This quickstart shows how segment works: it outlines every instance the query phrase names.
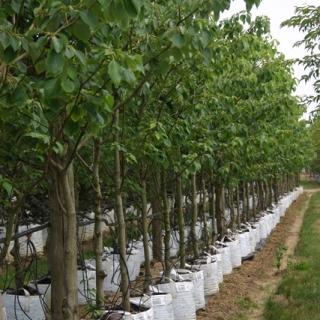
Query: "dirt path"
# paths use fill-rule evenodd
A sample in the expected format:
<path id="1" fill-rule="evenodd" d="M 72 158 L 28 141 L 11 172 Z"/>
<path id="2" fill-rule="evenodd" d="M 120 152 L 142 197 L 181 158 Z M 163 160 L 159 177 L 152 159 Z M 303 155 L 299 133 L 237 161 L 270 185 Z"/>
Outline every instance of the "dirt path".
<path id="1" fill-rule="evenodd" d="M 224 276 L 224 281 L 220 288 L 220 292 L 211 297 L 207 310 L 198 312 L 197 316 L 197 320 L 263 320 L 263 310 L 264 302 L 271 293 L 275 291 L 282 277 L 282 273 L 276 267 L 276 255 L 279 245 L 288 249 L 282 251 L 284 255 L 282 261 L 280 270 L 284 270 L 290 260 L 299 239 L 299 234 L 303 219 L 304 213 L 308 207 L 311 196 L 320 189 L 307 189 L 291 206 L 288 210 L 285 216 L 281 219 L 281 223 L 276 227 L 268 238 L 266 247 L 260 252 L 257 255 L 253 261 L 247 261 L 243 263 L 240 269 L 236 270 L 230 275 Z"/>
<path id="2" fill-rule="evenodd" d="M 298 243 L 299 239 L 300 230 L 303 222 L 303 217 L 305 212 L 308 207 L 311 197 L 315 192 L 319 191 L 319 189 L 308 189 L 303 192 L 308 196 L 306 200 L 301 207 L 297 212 L 296 217 L 288 232 L 287 233 L 287 237 L 284 244 L 284 247 L 287 248 L 284 254 L 280 270 L 287 269 L 288 261 L 292 261 L 292 257 L 295 249 Z M 269 276 L 269 281 L 264 281 L 260 284 L 260 288 L 265 288 L 265 290 L 261 290 L 256 292 L 255 296 L 252 296 L 252 300 L 257 306 L 257 308 L 253 308 L 247 315 L 248 320 L 264 320 L 263 313 L 264 304 L 269 295 L 275 292 L 281 280 L 281 274 L 279 278 L 274 276 L 278 271 L 275 267 L 267 269 L 265 274 Z"/>

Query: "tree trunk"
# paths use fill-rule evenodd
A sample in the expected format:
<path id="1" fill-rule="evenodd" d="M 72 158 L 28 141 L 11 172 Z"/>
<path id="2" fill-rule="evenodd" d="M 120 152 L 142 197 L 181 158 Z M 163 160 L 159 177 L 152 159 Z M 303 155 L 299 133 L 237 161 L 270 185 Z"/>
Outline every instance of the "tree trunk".
<path id="1" fill-rule="evenodd" d="M 121 283 L 122 301 L 122 305 L 125 311 L 130 311 L 130 304 L 129 297 L 130 299 L 129 286 L 129 276 L 127 271 L 126 260 L 126 231 L 124 214 L 123 210 L 122 195 L 122 181 L 121 174 L 120 153 L 118 148 L 119 142 L 119 134 L 116 128 L 113 138 L 115 146 L 114 151 L 114 183 L 115 191 L 114 195 L 115 199 L 115 213 L 117 217 L 118 231 L 118 244 L 120 259 L 120 265 Z M 117 128 L 119 123 L 119 110 L 114 111 L 114 127 Z"/>
<path id="2" fill-rule="evenodd" d="M 251 216 L 250 213 L 250 184 L 246 182 L 245 183 L 246 199 L 246 206 L 247 210 L 246 221 L 244 221 L 245 223 L 249 221 L 250 221 Z"/>
<path id="3" fill-rule="evenodd" d="M 237 210 L 237 227 L 240 228 L 241 224 L 241 216 L 240 201 L 239 192 L 239 188 L 237 185 L 236 190 L 236 194 Z"/>
<path id="4" fill-rule="evenodd" d="M 210 177 L 210 194 L 211 192 L 210 201 L 210 205 L 209 207 L 210 211 L 210 215 L 212 219 L 212 238 L 211 240 L 213 244 L 215 243 L 217 239 L 216 238 L 217 234 L 216 233 L 216 224 L 215 205 L 215 187 L 214 182 L 213 173 L 211 170 Z"/>
<path id="5" fill-rule="evenodd" d="M 246 184 L 245 182 L 241 182 L 241 191 L 243 210 L 241 220 L 242 223 L 245 223 L 247 220 L 247 209 L 246 194 Z"/>
<path id="6" fill-rule="evenodd" d="M 77 224 L 75 208 L 74 190 L 73 167 L 72 163 L 67 166 L 68 156 L 53 155 L 52 160 L 49 166 L 48 186 L 49 196 L 49 215 L 51 232 L 50 235 L 49 260 L 51 264 L 51 311 L 54 319 L 59 319 L 78 320 L 78 297 L 77 274 Z"/>
<path id="7" fill-rule="evenodd" d="M 16 288 L 21 288 L 24 284 L 24 274 L 22 268 L 22 262 L 20 258 L 20 247 L 19 238 L 18 238 L 14 240 L 14 245 L 10 253 L 13 257 L 14 258 L 15 278 L 15 282 Z M 16 228 L 16 232 L 18 232 L 18 225 Z M 28 253 L 30 253 L 29 250 Z"/>
<path id="8" fill-rule="evenodd" d="M 101 154 L 102 142 L 101 138 L 94 138 L 94 156 L 93 161 L 92 172 L 94 192 L 94 197 L 93 208 L 95 216 L 94 235 L 94 250 L 96 265 L 96 305 L 97 309 L 101 309 L 104 305 L 104 296 L 103 283 L 106 276 L 106 270 L 103 270 L 102 264 L 103 244 L 102 222 L 101 205 L 101 201 L 102 197 L 100 183 L 99 167 L 100 159 Z"/>
<path id="9" fill-rule="evenodd" d="M 179 230 L 179 244 L 180 268 L 184 269 L 185 267 L 185 255 L 186 257 L 185 248 L 185 220 L 183 215 L 182 202 L 182 185 L 181 176 L 177 176 L 176 187 L 176 201 L 175 201 L 177 213 Z"/>
<path id="10" fill-rule="evenodd" d="M 164 244 L 165 248 L 164 259 L 164 266 L 165 270 L 164 271 L 165 277 L 170 277 L 171 266 L 170 253 L 170 240 L 171 232 L 170 219 L 170 215 L 168 205 L 167 195 L 166 184 L 166 177 L 165 170 L 166 169 L 162 168 L 161 173 L 161 183 L 162 199 L 163 205 L 164 225 L 165 229 Z"/>
<path id="11" fill-rule="evenodd" d="M 230 210 L 231 226 L 232 231 L 235 231 L 236 227 L 235 213 L 234 210 L 233 199 L 234 195 L 233 188 L 232 186 L 229 186 L 228 191 L 228 205 Z"/>
<path id="12" fill-rule="evenodd" d="M 197 200 L 196 185 L 196 173 L 192 173 L 190 176 L 191 182 L 191 190 L 192 210 L 192 211 L 191 232 L 190 232 L 192 243 L 193 253 L 195 257 L 199 257 L 198 238 L 197 240 L 196 229 L 196 224 L 198 216 Z"/>
<path id="13" fill-rule="evenodd" d="M 252 200 L 252 214 L 255 221 L 256 218 L 256 207 L 255 186 L 256 185 L 255 182 L 251 182 L 251 186 Z"/>
<path id="14" fill-rule="evenodd" d="M 218 233 L 221 237 L 226 233 L 225 218 L 225 203 L 224 188 L 220 183 L 216 183 L 215 189 L 216 193 L 215 192 L 216 197 L 215 206 L 215 210 L 217 222 L 217 229 Z"/>
<path id="15" fill-rule="evenodd" d="M 5 259 L 9 248 L 11 239 L 17 227 L 17 223 L 19 218 L 19 215 L 21 211 L 21 207 L 15 205 L 10 208 L 10 212 L 8 221 L 6 225 L 6 230 L 5 239 L 0 254 L 0 263 L 2 264 L 4 259 Z"/>
<path id="16" fill-rule="evenodd" d="M 146 174 L 144 168 L 144 164 L 140 162 L 140 184 L 141 188 L 143 191 L 141 195 L 142 209 L 141 207 L 142 229 L 143 240 L 144 252 L 145 261 L 144 263 L 145 275 L 145 279 L 143 288 L 144 293 L 149 293 L 149 283 L 151 279 L 150 257 L 149 252 L 148 232 L 147 209 L 147 197 L 146 178 Z"/>
<path id="17" fill-rule="evenodd" d="M 153 249 L 153 258 L 157 261 L 163 261 L 162 250 L 162 211 L 161 196 L 160 175 L 159 173 L 155 173 L 154 175 L 153 173 L 153 184 L 155 188 L 155 195 L 151 198 L 151 202 L 152 210 L 153 214 L 157 214 L 157 216 L 153 217 L 152 222 Z"/>
<path id="18" fill-rule="evenodd" d="M 277 182 L 276 177 L 274 177 L 273 182 L 274 199 L 274 202 L 277 203 L 278 203 L 278 186 Z"/>
<path id="19" fill-rule="evenodd" d="M 206 208 L 206 200 L 207 196 L 206 185 L 204 175 L 204 173 L 202 169 L 201 180 L 202 198 L 202 204 L 201 208 L 202 208 L 201 214 L 203 221 L 203 231 L 202 233 L 204 242 L 206 247 L 208 248 L 209 243 L 208 242 L 208 229 L 207 225 Z"/>

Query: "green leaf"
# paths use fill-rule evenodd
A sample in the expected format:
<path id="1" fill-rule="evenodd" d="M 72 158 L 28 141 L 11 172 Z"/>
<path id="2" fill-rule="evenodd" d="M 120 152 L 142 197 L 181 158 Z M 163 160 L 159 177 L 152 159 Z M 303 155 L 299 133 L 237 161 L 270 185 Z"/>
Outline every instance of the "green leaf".
<path id="1" fill-rule="evenodd" d="M 14 51 L 17 51 L 20 47 L 21 42 L 20 42 L 19 38 L 16 37 L 12 35 L 11 37 L 10 35 L 10 44 Z"/>
<path id="2" fill-rule="evenodd" d="M 74 33 L 76 37 L 84 42 L 86 42 L 90 39 L 91 35 L 90 27 L 85 23 L 81 20 L 78 20 L 75 24 L 73 28 Z"/>
<path id="3" fill-rule="evenodd" d="M 37 62 L 34 67 L 35 67 L 36 71 L 38 74 L 38 75 L 42 73 L 46 70 L 46 67 L 45 60 L 40 60 L 42 61 Z"/>
<path id="4" fill-rule="evenodd" d="M 201 33 L 201 39 L 200 37 L 201 43 L 203 48 L 206 48 L 211 41 L 212 37 L 210 32 L 207 30 L 202 30 Z"/>
<path id="5" fill-rule="evenodd" d="M 116 87 L 118 87 L 122 79 L 123 72 L 122 68 L 120 64 L 114 60 L 113 60 L 109 63 L 108 68 L 108 72 L 110 76 L 112 81 Z"/>
<path id="6" fill-rule="evenodd" d="M 134 18 L 138 15 L 138 11 L 133 1 L 131 0 L 123 0 L 123 5 L 125 10 L 129 17 Z"/>
<path id="7" fill-rule="evenodd" d="M 87 113 L 87 116 L 90 121 L 95 123 L 100 126 L 104 126 L 105 124 L 105 120 L 98 111 L 96 106 L 94 105 L 86 104 L 85 103 L 84 108 Z"/>
<path id="8" fill-rule="evenodd" d="M 5 49 L 4 53 L 3 58 L 5 62 L 9 64 L 10 63 L 14 61 L 18 56 L 19 51 L 15 51 L 11 46 L 9 46 Z"/>
<path id="9" fill-rule="evenodd" d="M 186 42 L 185 37 L 183 34 L 176 34 L 175 36 L 174 34 L 173 41 L 172 39 L 174 46 L 175 46 L 179 48 L 183 47 L 184 46 Z"/>
<path id="10" fill-rule="evenodd" d="M 4 33 L 0 33 L 0 41 L 4 49 L 6 49 L 10 44 L 10 36 L 6 33 L 2 32 Z"/>
<path id="11" fill-rule="evenodd" d="M 65 130 L 66 134 L 71 137 L 80 131 L 82 123 L 82 121 L 74 121 L 71 119 L 70 119 L 67 124 Z"/>
<path id="12" fill-rule="evenodd" d="M 136 61 L 132 58 L 126 55 L 125 58 L 125 62 L 128 68 L 132 70 L 132 71 L 136 71 L 137 69 L 137 65 Z"/>
<path id="13" fill-rule="evenodd" d="M 57 53 L 55 50 L 51 49 L 45 61 L 47 69 L 52 73 L 54 74 L 58 74 L 62 72 L 63 70 L 64 65 L 64 61 L 65 61 L 63 56 L 62 53 Z"/>
<path id="14" fill-rule="evenodd" d="M 75 89 L 75 85 L 73 81 L 67 78 L 66 80 L 65 78 L 65 80 L 61 82 L 61 86 L 64 91 L 68 93 L 70 93 L 74 91 Z"/>
<path id="15" fill-rule="evenodd" d="M 51 46 L 55 51 L 57 53 L 61 52 L 61 51 L 63 48 L 63 41 L 60 39 L 56 37 L 53 37 L 51 41 Z"/>
<path id="16" fill-rule="evenodd" d="M 71 118 L 74 122 L 76 122 L 81 119 L 85 116 L 85 110 L 81 106 L 77 106 L 74 108 L 73 109 L 73 104 L 69 104 L 67 110 L 69 112 L 71 112 L 72 109 Z"/>
<path id="17" fill-rule="evenodd" d="M 83 21 L 84 22 L 89 26 L 93 28 L 94 29 L 96 28 L 98 24 L 98 20 L 96 16 L 92 13 L 89 11 L 85 10 L 80 12 L 80 16 Z"/>
<path id="18" fill-rule="evenodd" d="M 166 160 L 166 156 L 163 154 L 158 154 L 156 157 L 156 161 L 161 164 L 163 164 Z"/>
<path id="19" fill-rule="evenodd" d="M 105 97 L 106 103 L 107 101 L 107 104 L 110 109 L 113 108 L 114 104 L 114 98 L 109 94 L 108 93 Z"/>
<path id="20" fill-rule="evenodd" d="M 171 148 L 172 144 L 170 140 L 166 139 L 164 139 L 164 144 L 169 148 Z"/>
<path id="21" fill-rule="evenodd" d="M 44 87 L 44 91 L 45 99 L 51 99 L 57 95 L 59 93 L 60 89 L 60 80 L 58 79 L 50 79 L 46 81 Z"/>
<path id="22" fill-rule="evenodd" d="M 86 58 L 84 54 L 82 54 L 84 53 L 78 50 L 74 50 L 75 54 L 80 61 L 83 65 L 86 65 Z"/>
<path id="23" fill-rule="evenodd" d="M 11 95 L 11 101 L 16 103 L 21 107 L 23 107 L 23 105 L 27 99 L 27 96 L 24 90 L 21 86 L 17 86 L 13 91 Z"/>
<path id="24" fill-rule="evenodd" d="M 209 47 L 207 47 L 203 49 L 202 52 L 203 55 L 205 59 L 210 60 L 212 57 L 212 52 Z"/>
<path id="25" fill-rule="evenodd" d="M 124 81 L 128 82 L 130 84 L 134 83 L 136 80 L 134 73 L 130 70 L 128 69 L 124 69 L 123 71 L 123 75 Z"/>
<path id="26" fill-rule="evenodd" d="M 4 181 L 3 184 L 3 186 L 6 191 L 8 195 L 8 196 L 12 196 L 13 188 L 13 186 L 9 183 L 6 181 Z"/>

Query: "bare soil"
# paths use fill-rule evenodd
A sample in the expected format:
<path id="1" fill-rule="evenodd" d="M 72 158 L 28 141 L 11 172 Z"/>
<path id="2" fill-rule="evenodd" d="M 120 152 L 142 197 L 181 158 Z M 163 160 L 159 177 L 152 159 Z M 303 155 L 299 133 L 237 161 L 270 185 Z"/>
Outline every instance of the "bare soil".
<path id="1" fill-rule="evenodd" d="M 224 281 L 220 286 L 220 292 L 210 298 L 207 309 L 197 313 L 197 320 L 235 320 L 239 319 L 256 320 L 262 320 L 264 303 L 268 296 L 277 289 L 277 287 L 282 278 L 282 274 L 287 265 L 288 261 L 292 259 L 292 255 L 299 239 L 299 234 L 303 219 L 304 213 L 308 206 L 312 194 L 320 189 L 308 189 L 292 205 L 268 238 L 266 247 L 262 251 L 258 252 L 255 258 L 251 261 L 245 261 L 239 269 L 233 270 L 232 274 L 224 276 Z M 283 251 L 284 255 L 283 257 L 280 270 L 276 268 L 276 254 L 279 244 L 287 249 Z"/>

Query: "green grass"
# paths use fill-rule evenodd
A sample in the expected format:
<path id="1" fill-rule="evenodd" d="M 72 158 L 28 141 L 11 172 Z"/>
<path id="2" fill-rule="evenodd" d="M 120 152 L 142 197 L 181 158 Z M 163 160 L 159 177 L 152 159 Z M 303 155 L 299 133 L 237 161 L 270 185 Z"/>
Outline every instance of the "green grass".
<path id="1" fill-rule="evenodd" d="M 308 180 L 308 177 L 306 176 L 301 175 L 300 184 L 304 189 L 312 189 L 319 188 L 319 184 L 314 180 Z"/>
<path id="2" fill-rule="evenodd" d="M 250 297 L 246 296 L 244 298 L 237 301 L 238 304 L 247 309 L 254 309 L 258 308 L 258 305 L 252 301 Z"/>
<path id="3" fill-rule="evenodd" d="M 264 316 L 266 320 L 290 320 L 294 319 L 305 320 L 320 320 L 320 305 L 319 301 L 320 293 L 320 231 L 320 191 L 312 196 L 309 206 L 305 214 L 299 241 L 294 256 L 295 263 L 289 265 L 279 286 L 276 292 L 268 298 L 265 305 Z"/>
<path id="4" fill-rule="evenodd" d="M 48 271 L 46 259 L 42 258 L 31 261 L 22 262 L 22 275 L 24 278 L 24 284 L 26 284 L 30 281 L 34 280 L 37 275 L 37 279 L 47 274 Z M 14 288 L 16 287 L 15 282 L 15 270 L 12 265 L 2 266 L 2 273 L 0 277 L 0 289 L 3 290 L 9 287 Z"/>

